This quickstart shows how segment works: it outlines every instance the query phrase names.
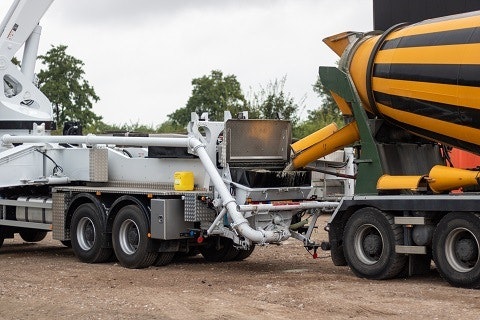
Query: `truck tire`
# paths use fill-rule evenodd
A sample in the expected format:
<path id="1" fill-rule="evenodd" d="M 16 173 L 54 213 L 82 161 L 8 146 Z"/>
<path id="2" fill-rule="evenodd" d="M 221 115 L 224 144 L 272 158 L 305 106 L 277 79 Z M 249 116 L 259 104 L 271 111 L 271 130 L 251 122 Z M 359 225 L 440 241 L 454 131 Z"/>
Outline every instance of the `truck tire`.
<path id="1" fill-rule="evenodd" d="M 202 247 L 199 248 L 200 252 L 205 259 L 210 262 L 223 262 L 230 261 L 234 260 L 237 254 L 238 254 L 238 250 L 233 246 L 233 241 L 228 238 L 220 237 L 208 246 Z"/>
<path id="2" fill-rule="evenodd" d="M 114 220 L 112 234 L 113 247 L 118 260 L 123 267 L 135 269 L 144 268 L 148 267 L 154 263 L 158 255 L 151 244 L 152 240 L 148 237 L 149 227 L 148 221 L 140 208 L 135 205 L 127 205 L 120 210 Z"/>
<path id="3" fill-rule="evenodd" d="M 480 288 L 480 215 L 478 214 L 459 212 L 453 212 L 448 214 L 439 222 L 434 233 L 433 240 L 433 259 L 440 274 L 447 282 L 454 286 L 468 288 Z"/>
<path id="4" fill-rule="evenodd" d="M 99 263 L 108 261 L 108 260 L 112 253 L 112 249 L 106 247 L 105 223 L 100 213 L 92 203 L 86 203 L 79 206 L 75 211 L 72 217 L 71 224 L 71 243 L 74 253 L 80 261 L 88 263 Z"/>
<path id="5" fill-rule="evenodd" d="M 71 248 L 72 246 L 71 240 L 61 240 L 60 243 L 61 241 L 62 245 L 68 248 Z"/>
<path id="6" fill-rule="evenodd" d="M 42 240 L 46 237 L 47 233 L 47 231 L 41 230 L 27 229 L 23 229 L 19 231 L 19 233 L 20 237 L 26 242 L 38 242 Z"/>
<path id="7" fill-rule="evenodd" d="M 164 266 L 170 263 L 173 259 L 175 255 L 175 252 L 159 252 L 157 257 L 154 263 L 152 263 L 156 266 Z"/>
<path id="8" fill-rule="evenodd" d="M 249 257 L 253 252 L 255 248 L 255 244 L 253 244 L 248 248 L 250 249 L 246 250 L 234 249 L 238 252 L 236 255 L 233 259 L 235 261 L 241 261 Z"/>
<path id="9" fill-rule="evenodd" d="M 331 243 L 330 251 L 331 259 L 334 265 L 337 266 L 346 266 L 347 264 L 343 248 L 343 245 L 341 246 L 335 243 L 336 244 Z"/>
<path id="10" fill-rule="evenodd" d="M 403 227 L 394 224 L 392 216 L 375 208 L 367 207 L 358 210 L 352 215 L 345 226 L 343 242 L 345 257 L 349 266 L 356 275 L 363 278 L 374 279 L 385 279 L 392 278 L 400 274 L 404 268 L 407 260 L 405 255 L 395 253 L 395 245 L 403 243 Z"/>

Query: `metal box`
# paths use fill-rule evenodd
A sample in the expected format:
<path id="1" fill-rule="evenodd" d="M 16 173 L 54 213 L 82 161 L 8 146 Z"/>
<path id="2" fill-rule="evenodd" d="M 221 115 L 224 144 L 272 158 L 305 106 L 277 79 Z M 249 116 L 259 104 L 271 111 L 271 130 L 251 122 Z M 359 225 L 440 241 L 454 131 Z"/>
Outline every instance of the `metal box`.
<path id="1" fill-rule="evenodd" d="M 184 211 L 184 201 L 180 199 L 153 199 L 151 202 L 151 236 L 155 239 L 167 240 L 184 238 L 183 234 L 194 228 L 194 222 L 185 222 Z"/>
<path id="2" fill-rule="evenodd" d="M 291 125 L 290 121 L 282 120 L 240 120 L 232 119 L 227 121 L 225 125 L 226 145 L 226 160 L 231 167 L 282 167 L 289 161 L 291 138 Z"/>

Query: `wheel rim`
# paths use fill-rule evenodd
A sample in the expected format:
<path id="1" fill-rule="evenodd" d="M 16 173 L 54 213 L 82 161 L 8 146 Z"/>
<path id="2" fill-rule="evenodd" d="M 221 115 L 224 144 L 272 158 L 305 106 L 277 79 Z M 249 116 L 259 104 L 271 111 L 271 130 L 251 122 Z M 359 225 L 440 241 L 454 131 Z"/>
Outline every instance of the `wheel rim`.
<path id="1" fill-rule="evenodd" d="M 479 261 L 479 242 L 475 235 L 469 230 L 465 228 L 457 228 L 448 233 L 445 243 L 445 255 L 448 262 L 455 271 L 464 273 L 473 270 Z"/>
<path id="2" fill-rule="evenodd" d="M 76 236 L 78 243 L 82 250 L 86 251 L 90 250 L 94 246 L 96 230 L 92 220 L 87 217 L 82 217 L 79 222 L 76 232 Z"/>
<path id="3" fill-rule="evenodd" d="M 360 227 L 355 234 L 354 243 L 354 248 L 356 255 L 363 264 L 372 265 L 378 262 L 382 254 L 383 250 L 383 239 L 381 234 L 379 230 L 374 226 L 370 224 L 365 224 Z"/>
<path id="4" fill-rule="evenodd" d="M 123 221 L 120 227 L 119 232 L 119 243 L 121 248 L 123 252 L 130 255 L 136 252 L 140 243 L 140 234 L 139 229 L 136 223 L 132 219 L 128 219 Z"/>

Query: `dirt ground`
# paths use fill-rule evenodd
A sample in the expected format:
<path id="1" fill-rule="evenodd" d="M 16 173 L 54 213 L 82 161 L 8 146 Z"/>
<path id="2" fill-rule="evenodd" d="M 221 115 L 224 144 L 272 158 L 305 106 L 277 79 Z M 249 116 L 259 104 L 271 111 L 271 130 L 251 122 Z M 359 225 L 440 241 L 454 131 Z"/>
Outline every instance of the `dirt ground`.
<path id="1" fill-rule="evenodd" d="M 305 251 L 300 242 L 292 239 L 279 246 L 271 245 L 257 248 L 249 258 L 242 262 L 208 263 L 199 256 L 178 261 L 164 267 L 152 267 L 140 270 L 125 269 L 114 262 L 103 264 L 85 264 L 78 261 L 71 250 L 48 237 L 37 244 L 24 243 L 20 238 L 6 239 L 4 245 L 0 250 L 0 319 L 243 319 L 385 319 L 410 319 L 414 317 L 430 319 L 478 319 L 480 315 L 480 290 L 469 290 L 450 287 L 433 268 L 430 274 L 424 276 L 383 281 L 373 281 L 356 278 L 347 267 L 335 267 L 331 261 L 328 252 L 319 252 L 319 258 L 315 260 Z M 326 233 L 320 227 L 315 235 L 315 239 L 327 239 Z"/>

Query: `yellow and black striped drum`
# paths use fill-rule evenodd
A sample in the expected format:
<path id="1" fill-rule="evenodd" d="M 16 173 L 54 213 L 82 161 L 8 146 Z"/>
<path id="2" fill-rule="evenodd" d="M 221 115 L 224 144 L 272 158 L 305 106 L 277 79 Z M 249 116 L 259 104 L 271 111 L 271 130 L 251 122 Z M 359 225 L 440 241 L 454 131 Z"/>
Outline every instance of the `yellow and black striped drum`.
<path id="1" fill-rule="evenodd" d="M 407 26 L 395 26 L 381 35 L 367 37 L 359 42 L 354 49 L 349 68 L 352 78 L 366 109 L 372 113 L 416 134 L 444 143 L 480 154 L 480 11 L 470 13 L 429 20 Z"/>

